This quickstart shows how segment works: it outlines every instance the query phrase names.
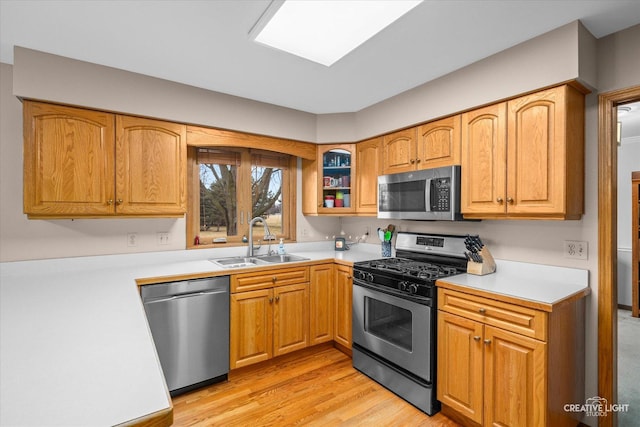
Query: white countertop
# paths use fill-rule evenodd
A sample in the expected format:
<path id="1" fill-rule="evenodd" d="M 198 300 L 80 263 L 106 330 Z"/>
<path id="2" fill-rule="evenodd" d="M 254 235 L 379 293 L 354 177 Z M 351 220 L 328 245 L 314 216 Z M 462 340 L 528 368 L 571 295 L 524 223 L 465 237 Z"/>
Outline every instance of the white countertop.
<path id="1" fill-rule="evenodd" d="M 0 263 L 0 426 L 44 426 L 115 425 L 169 408 L 170 402 L 142 305 L 135 279 L 195 274 L 218 273 L 223 270 L 233 274 L 233 269 L 223 269 L 207 260 L 216 257 L 244 255 L 246 247 L 132 254 Z M 546 302 L 552 302 L 587 286 L 588 271 L 504 261 L 498 261 L 498 272 L 487 276 L 458 275 L 446 280 L 465 286 Z M 335 251 L 331 241 L 289 244 L 286 251 L 314 260 L 339 260 L 354 262 L 381 258 L 380 246 L 376 244 L 360 244 L 345 252 Z"/>
<path id="2" fill-rule="evenodd" d="M 442 280 L 450 283 L 474 289 L 544 304 L 555 304 L 573 295 L 584 291 L 589 286 L 587 270 L 527 263 L 504 260 L 496 260 L 496 272 L 482 276 L 469 274 L 463 274 L 449 277 Z"/>
<path id="3" fill-rule="evenodd" d="M 233 248 L 180 251 L 0 263 L 0 426 L 68 426 L 115 425 L 169 408 L 170 402 L 135 280 L 139 278 L 218 272 L 224 270 L 207 260 L 211 258 L 245 254 L 246 248 Z M 287 245 L 287 251 L 315 260 L 336 259 L 353 262 L 380 257 L 380 245 L 360 244 L 345 252 L 333 252 L 333 241 Z M 232 275 L 234 269 L 226 269 Z"/>

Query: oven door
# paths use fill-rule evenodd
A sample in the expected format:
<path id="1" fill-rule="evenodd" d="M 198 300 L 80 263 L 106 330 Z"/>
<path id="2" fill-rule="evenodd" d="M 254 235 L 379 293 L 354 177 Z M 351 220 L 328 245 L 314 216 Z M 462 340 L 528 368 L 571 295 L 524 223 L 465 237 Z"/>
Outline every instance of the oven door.
<path id="1" fill-rule="evenodd" d="M 428 382 L 432 382 L 431 373 L 431 365 L 434 356 L 431 352 L 432 307 L 373 289 L 365 284 L 360 284 L 354 279 L 353 288 L 353 342 L 393 364 L 412 373 Z"/>

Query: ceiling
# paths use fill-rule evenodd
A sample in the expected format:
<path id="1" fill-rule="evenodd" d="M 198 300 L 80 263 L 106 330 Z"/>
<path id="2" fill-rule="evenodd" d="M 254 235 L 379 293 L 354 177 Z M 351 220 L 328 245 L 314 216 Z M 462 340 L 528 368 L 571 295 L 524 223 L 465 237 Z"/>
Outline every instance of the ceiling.
<path id="1" fill-rule="evenodd" d="M 0 62 L 12 64 L 14 45 L 117 68 L 316 114 L 354 112 L 458 69 L 524 41 L 579 19 L 595 37 L 599 38 L 640 23 L 640 3 L 636 0 L 427 0 L 332 66 L 326 67 L 253 42 L 248 36 L 249 31 L 269 4 L 269 0 L 246 0 L 172 1 L 168 0 L 110 1 L 0 0 Z"/>

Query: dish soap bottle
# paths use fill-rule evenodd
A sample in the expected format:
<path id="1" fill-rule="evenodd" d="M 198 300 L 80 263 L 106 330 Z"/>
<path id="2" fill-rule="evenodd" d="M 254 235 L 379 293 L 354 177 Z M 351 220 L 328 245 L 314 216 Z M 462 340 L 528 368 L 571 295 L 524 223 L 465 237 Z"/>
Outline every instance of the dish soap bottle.
<path id="1" fill-rule="evenodd" d="M 278 255 L 284 255 L 285 253 L 284 241 L 283 238 L 281 238 L 279 243 L 278 250 Z"/>

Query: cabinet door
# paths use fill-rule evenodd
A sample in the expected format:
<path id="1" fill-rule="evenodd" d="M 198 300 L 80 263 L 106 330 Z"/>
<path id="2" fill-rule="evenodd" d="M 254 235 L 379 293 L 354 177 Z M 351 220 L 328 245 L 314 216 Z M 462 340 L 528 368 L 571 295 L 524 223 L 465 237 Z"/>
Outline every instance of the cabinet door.
<path id="1" fill-rule="evenodd" d="M 378 188 L 377 182 L 381 171 L 381 158 L 380 154 L 382 138 L 376 138 L 356 144 L 356 157 L 358 173 L 356 177 L 356 213 L 365 215 L 367 214 L 376 215 L 378 206 L 377 198 Z"/>
<path id="2" fill-rule="evenodd" d="M 467 217 L 501 216 L 505 214 L 506 193 L 506 103 L 501 103 L 462 114 L 462 148 L 461 211 Z"/>
<path id="3" fill-rule="evenodd" d="M 389 174 L 410 171 L 416 169 L 416 162 L 417 154 L 416 150 L 417 132 L 417 128 L 411 128 L 383 136 L 383 159 L 382 174 Z"/>
<path id="4" fill-rule="evenodd" d="M 309 302 L 308 285 L 306 283 L 294 285 L 282 286 L 274 288 L 274 316 L 273 320 L 274 326 L 274 339 L 273 344 L 274 356 L 277 356 L 305 348 L 309 345 L 309 313 L 308 306 Z"/>
<path id="5" fill-rule="evenodd" d="M 310 266 L 310 282 L 309 286 L 310 294 L 310 306 L 309 310 L 310 332 L 310 345 L 314 345 L 333 340 L 334 335 L 333 331 L 334 313 L 334 295 L 333 288 L 334 272 L 333 263 Z"/>
<path id="6" fill-rule="evenodd" d="M 533 427 L 546 425 L 547 400 L 546 383 L 547 364 L 546 359 L 546 343 L 489 326 L 485 326 L 484 346 L 485 350 L 485 376 L 484 425 L 517 426 Z M 553 394 L 553 389 L 548 391 Z"/>
<path id="7" fill-rule="evenodd" d="M 352 342 L 352 268 L 342 265 L 335 265 L 335 321 L 334 340 L 346 348 L 350 350 Z"/>
<path id="8" fill-rule="evenodd" d="M 270 359 L 272 355 L 273 335 L 272 331 L 273 309 L 273 289 L 254 291 L 231 294 L 230 364 L 231 369 L 249 365 Z"/>
<path id="9" fill-rule="evenodd" d="M 441 311 L 438 311 L 438 361 L 437 394 L 438 400 L 481 425 L 483 413 L 483 325 L 475 321 Z"/>
<path id="10" fill-rule="evenodd" d="M 111 215 L 115 213 L 114 202 L 114 115 L 106 113 L 33 102 L 24 100 L 24 213 L 35 216 L 72 216 Z"/>
<path id="11" fill-rule="evenodd" d="M 567 147 L 565 139 L 566 113 L 564 91 L 564 86 L 517 98 L 508 102 L 508 151 L 507 208 L 510 215 L 526 214 L 530 215 L 565 214 L 566 187 L 565 183 Z M 572 174 L 583 176 L 584 152 L 572 153 L 574 160 L 570 166 Z"/>
<path id="12" fill-rule="evenodd" d="M 457 115 L 421 125 L 418 132 L 417 151 L 417 168 L 421 169 L 455 165 L 460 165 L 461 149 L 461 116 Z"/>
<path id="13" fill-rule="evenodd" d="M 317 164 L 318 170 L 318 187 L 319 202 L 318 213 L 325 215 L 343 215 L 355 212 L 356 195 L 353 190 L 356 184 L 357 170 L 355 155 L 355 144 L 321 145 L 318 148 Z M 328 198 L 332 203 L 327 203 Z"/>
<path id="14" fill-rule="evenodd" d="M 186 213 L 186 125 L 119 115 L 116 119 L 116 177 L 117 211 L 121 214 L 180 215 Z"/>

